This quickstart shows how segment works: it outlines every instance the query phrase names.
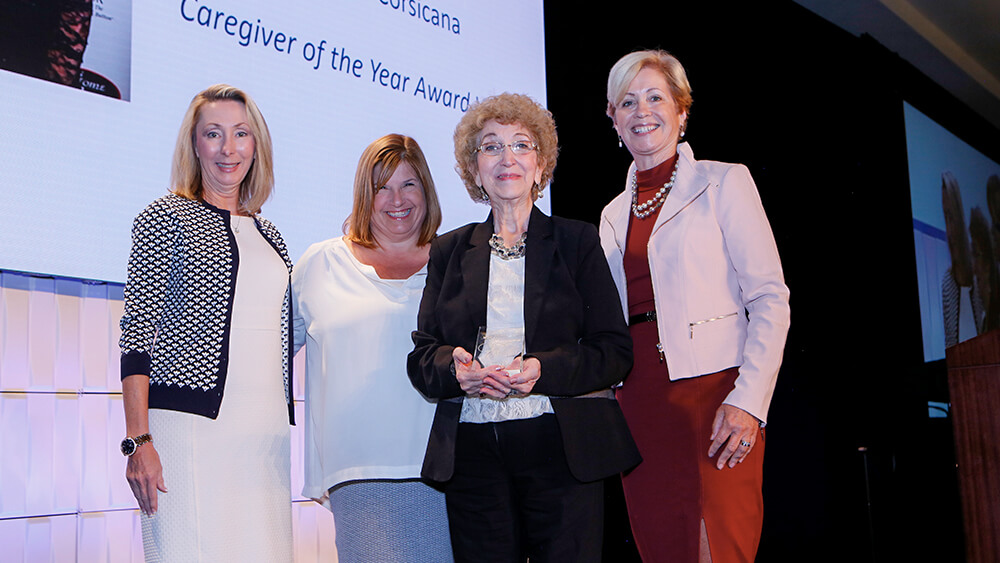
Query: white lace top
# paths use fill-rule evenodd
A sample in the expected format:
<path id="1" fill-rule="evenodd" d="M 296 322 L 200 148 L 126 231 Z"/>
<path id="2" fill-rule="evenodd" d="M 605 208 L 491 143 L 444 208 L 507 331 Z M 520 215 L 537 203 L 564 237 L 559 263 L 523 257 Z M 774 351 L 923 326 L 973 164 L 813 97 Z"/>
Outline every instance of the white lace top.
<path id="1" fill-rule="evenodd" d="M 498 365 L 507 366 L 524 350 L 524 313 L 523 309 L 525 264 L 524 257 L 506 260 L 492 253 L 490 263 L 487 310 L 487 334 L 482 351 L 477 355 L 483 366 Z M 534 418 L 546 413 L 554 413 L 548 397 L 544 395 L 532 394 L 525 397 L 510 397 L 501 399 L 465 397 L 459 422 L 482 423 Z"/>

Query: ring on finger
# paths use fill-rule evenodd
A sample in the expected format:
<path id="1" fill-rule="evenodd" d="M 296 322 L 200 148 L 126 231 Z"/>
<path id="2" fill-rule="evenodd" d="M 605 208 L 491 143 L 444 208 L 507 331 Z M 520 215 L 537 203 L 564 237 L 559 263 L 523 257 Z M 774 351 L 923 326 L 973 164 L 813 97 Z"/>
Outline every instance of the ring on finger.
<path id="1" fill-rule="evenodd" d="M 743 440 L 741 440 L 740 443 L 741 446 L 749 448 L 750 446 L 751 448 L 751 443 L 747 441 Z"/>

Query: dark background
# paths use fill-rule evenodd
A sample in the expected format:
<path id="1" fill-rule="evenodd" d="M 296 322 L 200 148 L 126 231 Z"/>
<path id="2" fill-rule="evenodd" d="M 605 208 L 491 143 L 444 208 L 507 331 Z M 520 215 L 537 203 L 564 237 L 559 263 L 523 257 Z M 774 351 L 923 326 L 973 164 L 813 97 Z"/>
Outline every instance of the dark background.
<path id="1" fill-rule="evenodd" d="M 757 561 L 962 561 L 964 552 L 950 418 L 928 418 L 927 400 L 948 401 L 944 361 L 923 364 L 902 102 L 906 101 L 994 160 L 1000 161 L 1000 132 L 868 36 L 857 38 L 790 1 L 628 4 L 586 8 L 578 2 L 545 2 L 548 105 L 556 118 L 561 150 L 550 193 L 553 214 L 597 222 L 603 206 L 622 190 L 630 156 L 620 148 L 605 109 L 607 72 L 619 57 L 638 48 L 663 48 L 677 56 L 687 70 L 694 97 L 686 136 L 697 158 L 744 163 L 753 174 L 777 241 L 791 295 L 792 325 L 769 417 L 764 487 L 765 523 Z M 609 481 L 605 561 L 637 561 L 617 482 Z"/>

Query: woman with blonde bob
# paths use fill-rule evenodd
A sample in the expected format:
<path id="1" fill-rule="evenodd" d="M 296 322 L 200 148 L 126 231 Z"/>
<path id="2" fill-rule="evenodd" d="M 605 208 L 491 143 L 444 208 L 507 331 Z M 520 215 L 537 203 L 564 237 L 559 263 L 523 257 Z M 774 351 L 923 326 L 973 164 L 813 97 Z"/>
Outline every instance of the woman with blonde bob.
<path id="1" fill-rule="evenodd" d="M 640 461 L 611 388 L 627 374 L 632 346 L 595 227 L 589 224 L 545 215 L 534 204 L 551 178 L 558 150 L 552 114 L 524 95 L 500 94 L 472 106 L 459 122 L 454 135 L 457 169 L 472 199 L 489 205 L 491 212 L 485 222 L 467 225 L 442 236 L 431 244 L 428 273 L 408 364 L 409 379 L 423 395 L 439 400 L 421 474 L 444 488 L 456 561 L 600 561 L 603 535 L 603 479 L 632 467 Z"/>
<path id="2" fill-rule="evenodd" d="M 663 50 L 633 52 L 621 58 L 609 72 L 607 115 L 634 161 L 626 174 L 624 191 L 603 209 L 600 226 L 601 239 L 634 343 L 634 367 L 617 394 L 644 461 L 622 479 L 627 505 L 638 551 L 645 562 L 753 561 L 759 543 L 763 506 L 761 489 L 765 423 L 789 325 L 788 293 L 774 239 L 750 172 L 742 165 L 696 160 L 688 143 L 682 143 L 692 103 L 691 88 L 681 63 Z"/>
<path id="3" fill-rule="evenodd" d="M 135 218 L 121 324 L 121 371 L 127 434 L 121 452 L 128 457 L 126 476 L 140 507 L 146 560 L 157 561 L 292 560 L 290 485 L 291 360 L 290 289 L 291 264 L 278 230 L 258 213 L 273 188 L 271 140 L 264 120 L 249 94 L 228 85 L 215 85 L 196 95 L 184 117 L 174 154 L 170 193 L 152 202 Z"/>
<path id="4" fill-rule="evenodd" d="M 255 144 L 255 152 L 251 164 L 239 185 L 238 205 L 246 215 L 257 214 L 265 202 L 270 198 L 274 185 L 273 162 L 273 152 L 270 134 L 263 116 L 255 102 L 245 92 L 228 85 L 216 85 L 199 94 L 191 103 L 182 121 L 172 161 L 171 179 L 172 193 L 193 200 L 205 199 L 206 194 L 203 176 L 205 169 L 199 158 L 196 140 L 196 127 L 206 105 L 215 102 L 229 101 L 243 104 L 245 111 L 245 126 Z M 207 197 L 212 198 L 213 194 L 208 192 Z"/>
<path id="5" fill-rule="evenodd" d="M 427 272 L 428 251 L 442 218 L 430 170 L 415 139 L 392 133 L 376 140 L 363 151 L 355 175 L 353 212 L 345 223 L 345 235 L 311 245 L 296 265 L 292 284 L 296 350 L 306 344 L 305 495 L 333 511 L 339 562 L 444 562 L 452 560 L 444 495 L 420 481 L 420 466 L 436 405 L 412 388 L 403 373 Z"/>

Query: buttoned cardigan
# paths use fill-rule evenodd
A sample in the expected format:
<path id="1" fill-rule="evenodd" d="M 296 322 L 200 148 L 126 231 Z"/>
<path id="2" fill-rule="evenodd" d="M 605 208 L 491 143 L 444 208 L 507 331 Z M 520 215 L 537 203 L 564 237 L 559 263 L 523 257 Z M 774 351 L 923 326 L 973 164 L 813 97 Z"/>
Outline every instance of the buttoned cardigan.
<path id="1" fill-rule="evenodd" d="M 186 412 L 215 419 L 219 413 L 228 372 L 229 342 L 239 256 L 236 240 L 230 228 L 230 212 L 206 203 L 168 194 L 152 202 L 135 219 L 132 230 L 132 244 L 124 293 L 124 310 L 121 320 L 121 377 L 144 373 L 150 377 L 149 407 Z M 282 259 L 289 270 L 289 284 L 286 288 L 280 323 L 283 342 L 282 367 L 290 423 L 294 421 L 292 395 L 290 274 L 292 269 L 285 244 L 278 230 L 268 220 L 254 216 L 253 223 Z"/>

